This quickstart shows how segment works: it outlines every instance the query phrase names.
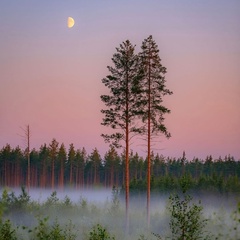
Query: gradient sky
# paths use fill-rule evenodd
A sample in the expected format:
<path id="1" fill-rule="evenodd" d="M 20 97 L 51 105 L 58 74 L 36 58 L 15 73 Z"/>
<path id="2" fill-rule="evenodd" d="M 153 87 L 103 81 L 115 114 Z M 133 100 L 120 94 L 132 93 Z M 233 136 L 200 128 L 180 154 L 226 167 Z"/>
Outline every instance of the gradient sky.
<path id="1" fill-rule="evenodd" d="M 216 158 L 230 154 L 240 160 L 240 16 L 240 0 L 164 0 L 121 0 L 116 1 L 104 0 L 50 0 L 33 1 L 29 0 L 1 0 L 0 5 L 0 148 L 6 145 L 25 147 L 23 140 L 19 135 L 23 134 L 22 128 L 29 124 L 31 131 L 31 147 L 38 149 L 43 142 L 49 144 L 54 137 L 60 142 L 64 142 L 67 149 L 72 142 L 76 148 L 85 147 L 89 154 L 96 146 L 102 155 L 108 150 L 108 146 L 99 135 L 108 129 L 100 125 L 102 117 L 100 109 L 104 107 L 99 96 L 106 93 L 106 89 L 100 80 L 108 74 L 107 65 L 112 65 L 111 58 L 120 43 L 129 39 L 139 52 L 142 41 L 151 34 L 159 47 L 162 63 L 167 69 L 166 86 L 175 93 L 165 98 L 164 103 L 172 112 L 166 118 L 166 124 L 172 135 L 171 139 L 160 138 L 157 148 L 162 149 L 157 151 L 165 156 L 180 157 L 185 149 L 187 158 L 199 157 L 204 159 L 209 154 Z M 131 147 L 141 155 L 145 156 L 144 148 L 135 141 Z M 70 29 L 66 28 L 68 15 L 75 19 L 75 26 Z"/>

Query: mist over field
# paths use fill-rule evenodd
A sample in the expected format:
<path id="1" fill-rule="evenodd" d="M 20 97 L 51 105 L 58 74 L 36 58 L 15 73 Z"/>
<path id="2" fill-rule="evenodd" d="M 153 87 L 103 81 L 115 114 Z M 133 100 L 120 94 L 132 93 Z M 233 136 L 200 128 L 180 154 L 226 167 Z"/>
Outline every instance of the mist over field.
<path id="1" fill-rule="evenodd" d="M 28 203 L 22 206 L 15 204 L 5 214 L 4 219 L 10 219 L 14 226 L 25 226 L 30 229 L 38 224 L 39 219 L 47 218 L 46 224 L 52 225 L 57 221 L 62 226 L 70 226 L 69 223 L 73 224 L 77 237 L 76 239 L 87 239 L 86 236 L 94 225 L 100 224 L 106 228 L 117 239 L 139 239 L 140 236 L 148 236 L 148 239 L 157 239 L 150 232 L 158 234 L 164 237 L 170 234 L 169 225 L 170 216 L 168 208 L 169 206 L 169 196 L 174 192 L 164 193 L 153 193 L 151 197 L 151 210 L 150 208 L 151 223 L 150 230 L 146 226 L 146 198 L 145 194 L 130 194 L 130 232 L 128 237 L 124 236 L 125 218 L 125 201 L 124 194 L 114 192 L 110 189 L 99 188 L 93 189 L 69 189 L 53 191 L 50 188 L 45 190 L 36 188 L 29 191 L 30 199 Z M 199 199 L 203 208 L 203 216 L 209 220 L 206 229 L 213 234 L 218 234 L 221 230 L 221 234 L 227 234 L 233 224 L 233 220 L 232 216 L 237 207 L 240 197 L 239 195 L 229 194 L 222 194 L 190 193 L 193 198 L 194 203 L 199 204 Z M 14 189 L 8 189 L 9 193 L 13 191 L 15 196 L 19 198 L 21 194 L 21 189 L 16 188 Z M 23 238 L 28 240 L 26 232 L 18 229 L 18 234 L 25 237 Z"/>
<path id="2" fill-rule="evenodd" d="M 80 189 L 74 189 L 70 187 L 63 190 L 59 189 L 54 190 L 50 189 L 31 188 L 29 192 L 30 198 L 33 201 L 35 201 L 41 204 L 47 201 L 51 194 L 55 192 L 57 197 L 59 201 L 63 201 L 67 197 L 75 204 L 79 204 L 83 199 L 89 203 L 94 204 L 100 206 L 113 201 L 113 192 L 111 188 L 95 187 L 97 188 L 91 187 L 87 189 L 84 188 Z M 192 191 L 191 194 L 196 202 L 200 200 L 207 215 L 220 209 L 224 209 L 226 211 L 231 211 L 235 208 L 237 203 L 240 199 L 240 196 L 234 194 L 206 193 L 197 193 Z M 161 212 L 165 210 L 169 196 L 175 191 L 167 193 L 152 193 L 151 198 L 151 213 L 154 214 L 157 212 Z M 135 211 L 145 211 L 146 205 L 146 193 L 130 193 L 130 207 Z M 120 204 L 124 206 L 124 193 L 118 193 L 117 197 Z M 18 196 L 21 192 L 21 188 L 9 188 L 8 191 L 13 192 Z M 4 188 L 0 188 L 1 193 Z"/>
<path id="3" fill-rule="evenodd" d="M 46 201 L 48 197 L 50 197 L 55 190 L 57 194 L 57 198 L 61 201 L 63 201 L 66 196 L 70 198 L 71 202 L 76 203 L 80 202 L 83 199 L 89 202 L 99 204 L 99 203 L 103 203 L 106 201 L 110 201 L 112 197 L 112 189 L 98 188 L 94 188 L 94 187 L 86 189 L 77 189 L 69 187 L 62 190 L 60 189 L 53 190 L 50 188 L 45 189 L 37 188 L 31 188 L 29 192 L 29 194 L 31 198 L 31 200 L 36 201 L 40 203 L 42 203 Z M 20 188 L 14 188 L 10 190 L 13 191 L 18 195 L 22 192 Z"/>

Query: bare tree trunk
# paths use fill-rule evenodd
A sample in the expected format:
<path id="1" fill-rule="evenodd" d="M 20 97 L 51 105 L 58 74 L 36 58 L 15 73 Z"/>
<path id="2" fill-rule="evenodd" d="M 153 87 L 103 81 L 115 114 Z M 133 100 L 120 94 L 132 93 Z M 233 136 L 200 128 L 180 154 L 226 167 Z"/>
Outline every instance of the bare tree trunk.
<path id="1" fill-rule="evenodd" d="M 15 187 L 19 187 L 20 185 L 20 167 L 19 160 L 18 158 L 16 162 L 15 173 L 15 180 L 14 185 Z"/>
<path id="2" fill-rule="evenodd" d="M 105 167 L 104 181 L 104 184 L 106 188 L 109 187 L 108 175 L 108 171 Z"/>
<path id="3" fill-rule="evenodd" d="M 24 134 L 22 135 L 20 135 L 23 139 L 27 147 L 26 149 L 27 161 L 27 172 L 26 183 L 25 183 L 27 187 L 28 192 L 29 194 L 30 186 L 30 177 L 31 179 L 30 174 L 30 128 L 28 124 L 26 127 L 27 128 L 20 128 L 23 130 Z"/>
<path id="4" fill-rule="evenodd" d="M 55 166 L 54 161 L 56 160 L 52 159 L 52 168 L 51 181 L 51 186 L 53 191 L 54 189 L 55 181 L 54 183 L 55 177 L 55 173 L 54 175 L 55 171 Z"/>
<path id="5" fill-rule="evenodd" d="M 46 188 L 46 174 L 47 176 L 46 169 L 46 161 L 44 157 L 43 161 L 42 174 L 41 179 L 42 179 L 41 183 L 41 187 L 44 188 Z"/>
<path id="6" fill-rule="evenodd" d="M 30 129 L 28 124 L 26 132 L 27 142 L 27 153 L 28 167 L 27 180 L 27 184 L 28 194 L 30 190 Z"/>
<path id="7" fill-rule="evenodd" d="M 113 187 L 114 183 L 114 171 L 113 162 L 111 166 L 110 179 L 110 183 L 111 189 Z"/>
<path id="8" fill-rule="evenodd" d="M 116 168 L 115 175 L 115 184 L 117 188 L 119 185 L 119 176 L 120 178 L 118 170 Z"/>
<path id="9" fill-rule="evenodd" d="M 97 183 L 97 170 L 96 163 L 94 163 L 94 181 L 93 182 L 95 186 Z"/>
<path id="10" fill-rule="evenodd" d="M 64 164 L 62 159 L 61 158 L 60 169 L 60 188 L 63 189 L 64 187 Z"/>
<path id="11" fill-rule="evenodd" d="M 20 135 L 23 139 L 27 147 L 26 149 L 27 161 L 27 175 L 25 181 L 25 183 L 27 187 L 28 192 L 29 194 L 30 186 L 30 128 L 28 124 L 26 127 L 27 128 L 22 128 L 21 126 L 21 130 L 22 129 L 24 134 L 22 135 Z"/>
<path id="12" fill-rule="evenodd" d="M 72 160 L 70 162 L 70 181 L 69 182 L 71 187 L 72 185 L 73 173 Z"/>

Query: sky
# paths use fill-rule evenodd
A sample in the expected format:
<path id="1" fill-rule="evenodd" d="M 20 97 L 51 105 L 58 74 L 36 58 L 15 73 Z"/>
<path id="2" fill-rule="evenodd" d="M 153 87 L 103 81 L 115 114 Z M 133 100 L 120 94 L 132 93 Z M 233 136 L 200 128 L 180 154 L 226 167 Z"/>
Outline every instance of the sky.
<path id="1" fill-rule="evenodd" d="M 173 95 L 165 97 L 163 104 L 172 111 L 166 117 L 165 123 L 172 136 L 169 140 L 162 136 L 156 144 L 156 153 L 176 158 L 181 157 L 184 150 L 188 159 L 196 157 L 204 159 L 211 154 L 214 158 L 223 157 L 229 154 L 240 160 L 240 22 L 240 0 L 234 0 L 147 0 L 87 0 L 50 0 L 33 1 L 29 0 L 1 0 L 0 6 L 0 149 L 8 143 L 13 147 L 20 146 L 23 150 L 26 146 L 22 136 L 24 130 L 29 123 L 31 134 L 30 143 L 32 148 L 39 149 L 42 144 L 49 144 L 54 137 L 59 143 L 64 143 L 67 149 L 72 142 L 76 149 L 85 147 L 89 155 L 95 147 L 103 155 L 109 148 L 100 135 L 111 130 L 101 125 L 102 117 L 100 111 L 104 106 L 99 96 L 108 92 L 101 80 L 108 74 L 107 65 L 112 66 L 111 58 L 120 44 L 127 39 L 136 46 L 136 52 L 140 51 L 141 42 L 151 34 L 158 45 L 163 65 L 167 68 L 166 87 L 173 91 Z M 142 156 L 146 156 L 146 148 L 136 138 L 131 145 L 132 150 Z M 70 15 L 76 21 L 73 28 L 67 28 L 67 19 Z"/>

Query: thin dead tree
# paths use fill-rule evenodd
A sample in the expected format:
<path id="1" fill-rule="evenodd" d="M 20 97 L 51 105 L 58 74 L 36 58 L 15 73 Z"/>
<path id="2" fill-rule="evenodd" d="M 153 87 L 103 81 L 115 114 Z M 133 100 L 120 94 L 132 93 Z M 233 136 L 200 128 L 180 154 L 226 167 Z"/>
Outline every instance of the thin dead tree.
<path id="1" fill-rule="evenodd" d="M 23 138 L 26 149 L 27 163 L 27 184 L 26 182 L 28 192 L 29 194 L 30 189 L 31 181 L 30 183 L 31 179 L 30 160 L 30 127 L 28 124 L 25 128 L 21 127 L 22 131 L 23 131 L 23 135 L 19 135 Z"/>

